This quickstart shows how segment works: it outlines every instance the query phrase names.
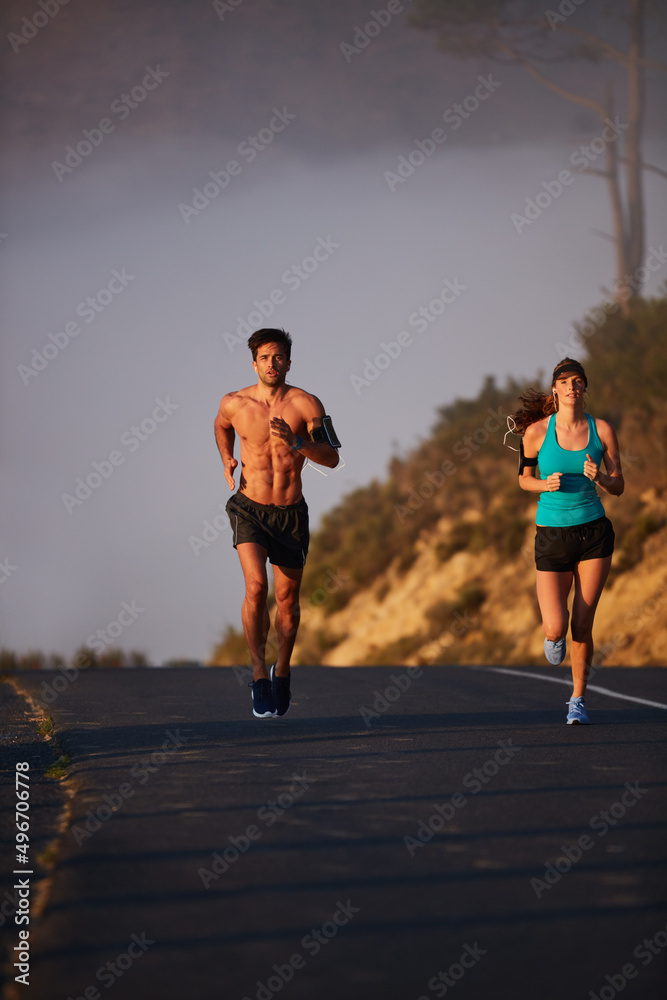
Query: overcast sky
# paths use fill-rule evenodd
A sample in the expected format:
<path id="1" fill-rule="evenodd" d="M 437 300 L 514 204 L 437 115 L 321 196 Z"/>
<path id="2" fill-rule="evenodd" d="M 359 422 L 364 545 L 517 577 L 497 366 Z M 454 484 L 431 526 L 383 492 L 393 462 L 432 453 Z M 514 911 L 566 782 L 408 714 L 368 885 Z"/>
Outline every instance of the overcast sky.
<path id="1" fill-rule="evenodd" d="M 20 652 L 35 648 L 66 654 L 110 625 L 123 649 L 143 649 L 155 664 L 177 657 L 205 660 L 228 622 L 239 627 L 242 577 L 222 512 L 229 494 L 212 432 L 221 395 L 254 381 L 246 336 L 259 325 L 285 326 L 294 338 L 291 381 L 321 397 L 342 441 L 345 466 L 326 476 L 306 468 L 303 485 L 313 524 L 349 490 L 386 474 L 387 461 L 428 434 L 438 406 L 477 393 L 486 375 L 527 377 L 552 368 L 572 335 L 571 324 L 603 299 L 614 277 L 612 245 L 594 232 L 610 230 L 608 195 L 602 180 L 578 173 L 569 157 L 600 134 L 599 122 L 507 68 L 455 61 L 438 54 L 433 38 L 405 25 L 406 4 L 352 54 L 356 28 L 369 22 L 369 5 L 352 0 L 315 10 L 305 3 L 122 2 L 72 0 L 43 24 L 34 3 L 11 0 L 3 16 L 6 43 L 2 231 L 4 359 L 2 379 L 2 645 Z M 667 243 L 664 179 L 646 175 L 647 247 Z M 646 160 L 665 166 L 664 86 L 650 89 Z M 552 199 L 529 224 L 517 222 L 527 202 L 548 190 Z M 575 16 L 594 29 L 605 5 L 590 0 Z M 603 70 L 572 68 L 571 80 L 590 88 Z M 667 276 L 664 265 L 647 286 L 654 293 Z M 558 191 L 556 180 L 565 169 L 572 179 Z"/>

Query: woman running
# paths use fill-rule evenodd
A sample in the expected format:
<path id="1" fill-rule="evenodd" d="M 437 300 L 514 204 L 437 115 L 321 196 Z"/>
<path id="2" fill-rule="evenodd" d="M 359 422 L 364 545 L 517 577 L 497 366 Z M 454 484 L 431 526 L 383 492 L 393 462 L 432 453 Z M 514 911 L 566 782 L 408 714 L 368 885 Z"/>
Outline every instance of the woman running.
<path id="1" fill-rule="evenodd" d="M 597 484 L 609 495 L 620 496 L 624 488 L 617 437 L 609 423 L 586 413 L 584 408 L 587 379 L 583 366 L 576 360 L 565 358 L 554 368 L 551 394 L 528 389 L 520 398 L 522 407 L 513 415 L 517 433 L 523 436 L 520 449 L 519 484 L 524 491 L 538 494 L 535 545 L 537 594 L 545 637 L 544 648 L 547 661 L 558 666 L 565 657 L 569 616 L 567 600 L 574 581 L 571 629 L 571 658 L 573 690 L 568 706 L 567 724 L 589 724 L 584 697 L 594 649 L 592 635 L 594 615 L 611 565 L 615 535 L 596 489 Z M 539 465 L 540 478 L 535 477 L 535 467 Z M 600 470 L 603 461 L 607 473 Z"/>

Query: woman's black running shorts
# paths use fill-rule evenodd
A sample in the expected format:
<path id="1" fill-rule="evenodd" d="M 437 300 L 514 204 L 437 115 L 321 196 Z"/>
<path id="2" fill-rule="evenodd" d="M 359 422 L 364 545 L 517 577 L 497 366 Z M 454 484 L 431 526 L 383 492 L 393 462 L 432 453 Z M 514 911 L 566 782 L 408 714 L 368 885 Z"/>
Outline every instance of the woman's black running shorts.
<path id="1" fill-rule="evenodd" d="M 535 539 L 535 560 L 537 570 L 555 572 L 573 571 L 577 563 L 586 560 L 610 556 L 614 550 L 615 533 L 611 522 L 605 515 L 595 520 L 582 524 L 563 527 L 537 525 Z"/>

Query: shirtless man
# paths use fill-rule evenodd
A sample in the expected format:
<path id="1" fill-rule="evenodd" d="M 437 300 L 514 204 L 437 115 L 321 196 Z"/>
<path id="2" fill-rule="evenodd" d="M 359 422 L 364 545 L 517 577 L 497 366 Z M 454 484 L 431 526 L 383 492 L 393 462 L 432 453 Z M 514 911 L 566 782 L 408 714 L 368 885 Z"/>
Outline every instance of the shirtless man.
<path id="1" fill-rule="evenodd" d="M 242 619 L 253 668 L 252 694 L 254 715 L 259 718 L 285 715 L 290 705 L 290 660 L 299 624 L 299 592 L 309 541 L 308 509 L 302 494 L 301 471 L 306 459 L 333 469 L 338 464 L 337 439 L 318 397 L 285 382 L 290 366 L 291 336 L 283 330 L 261 328 L 248 339 L 258 383 L 223 396 L 215 423 L 215 435 L 230 490 L 235 490 L 234 472 L 238 464 L 233 453 L 236 433 L 240 439 L 241 472 L 238 490 L 226 505 L 245 582 Z M 273 566 L 276 606 L 275 627 L 278 639 L 278 657 L 267 673 L 265 653 L 270 622 L 267 607 L 268 584 L 266 566 L 267 557 Z"/>

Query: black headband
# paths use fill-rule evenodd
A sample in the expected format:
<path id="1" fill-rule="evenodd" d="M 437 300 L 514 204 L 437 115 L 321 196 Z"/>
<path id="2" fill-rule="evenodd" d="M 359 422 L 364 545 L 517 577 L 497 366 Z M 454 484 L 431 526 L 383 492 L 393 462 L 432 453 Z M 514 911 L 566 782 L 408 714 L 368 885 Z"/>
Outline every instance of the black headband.
<path id="1" fill-rule="evenodd" d="M 578 361 L 570 361 L 557 366 L 554 370 L 552 377 L 552 385 L 561 377 L 565 374 L 570 372 L 575 373 L 582 377 L 587 387 L 587 378 L 583 367 Z"/>

